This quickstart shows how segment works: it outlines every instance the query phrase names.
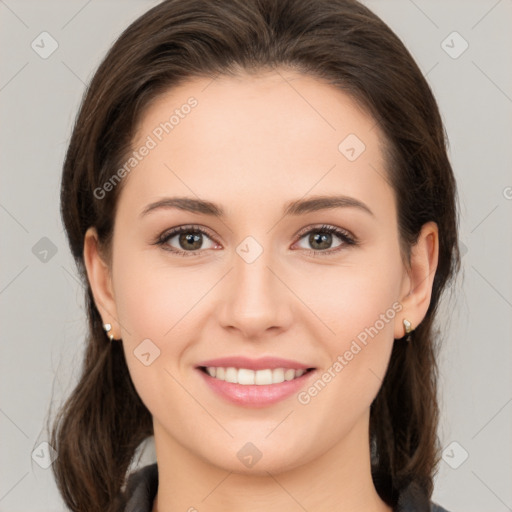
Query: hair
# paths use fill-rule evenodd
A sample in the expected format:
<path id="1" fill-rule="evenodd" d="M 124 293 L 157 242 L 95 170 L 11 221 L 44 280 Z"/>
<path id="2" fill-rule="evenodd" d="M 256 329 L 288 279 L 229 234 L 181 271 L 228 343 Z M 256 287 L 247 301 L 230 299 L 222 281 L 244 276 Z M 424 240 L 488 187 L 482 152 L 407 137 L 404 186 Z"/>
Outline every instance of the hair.
<path id="1" fill-rule="evenodd" d="M 283 69 L 294 70 L 335 86 L 372 116 L 384 136 L 387 178 L 395 193 L 400 241 L 406 263 L 423 225 L 432 220 L 439 226 L 439 256 L 429 308 L 423 321 L 413 330 L 411 343 L 395 343 L 384 381 L 370 408 L 370 440 L 372 448 L 372 474 L 377 491 L 388 504 L 394 504 L 400 491 L 412 484 L 430 498 L 439 457 L 436 355 L 440 337 L 433 323 L 442 293 L 460 268 L 455 178 L 447 154 L 448 143 L 436 101 L 417 64 L 398 37 L 378 16 L 354 0 L 165 0 L 138 18 L 120 35 L 99 66 L 82 100 L 64 161 L 61 188 L 61 213 L 72 253 L 84 284 L 88 319 L 88 333 L 83 364 L 77 384 L 53 421 L 50 442 L 59 454 L 52 466 L 61 495 L 72 511 L 117 511 L 129 468 L 139 444 L 153 434 L 151 414 L 138 396 L 128 371 L 121 343 L 110 343 L 102 328 L 102 319 L 96 307 L 84 267 L 84 236 L 88 227 L 96 227 L 101 247 L 109 253 L 118 198 L 124 182 L 113 188 L 106 199 L 98 199 L 93 190 L 103 186 L 126 159 L 142 116 L 152 101 L 175 86 L 195 77 L 237 76 L 241 74 Z"/>

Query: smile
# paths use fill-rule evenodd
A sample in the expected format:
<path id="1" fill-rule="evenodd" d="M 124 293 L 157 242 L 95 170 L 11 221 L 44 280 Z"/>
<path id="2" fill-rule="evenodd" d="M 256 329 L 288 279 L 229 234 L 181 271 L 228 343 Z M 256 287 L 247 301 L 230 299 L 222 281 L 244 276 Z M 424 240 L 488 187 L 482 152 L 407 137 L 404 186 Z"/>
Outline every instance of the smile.
<path id="1" fill-rule="evenodd" d="M 200 368 L 202 370 L 215 379 L 235 384 L 246 385 L 264 385 L 279 384 L 286 381 L 290 381 L 300 377 L 311 369 L 299 369 L 281 368 L 254 370 L 245 368 L 225 367 L 217 367 L 209 366 Z"/>
<path id="2" fill-rule="evenodd" d="M 280 367 L 276 368 L 263 368 L 255 370 L 244 368 L 213 366 L 200 366 L 195 369 L 206 384 L 208 389 L 224 400 L 238 406 L 253 408 L 261 408 L 270 406 L 295 395 L 313 379 L 317 372 L 314 368 L 297 369 Z"/>

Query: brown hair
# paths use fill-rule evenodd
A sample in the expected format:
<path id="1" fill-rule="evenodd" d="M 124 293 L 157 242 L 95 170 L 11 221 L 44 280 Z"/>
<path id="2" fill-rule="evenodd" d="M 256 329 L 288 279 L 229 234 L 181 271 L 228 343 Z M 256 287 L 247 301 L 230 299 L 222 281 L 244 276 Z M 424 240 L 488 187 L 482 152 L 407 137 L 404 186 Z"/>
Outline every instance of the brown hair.
<path id="1" fill-rule="evenodd" d="M 439 231 L 439 259 L 430 306 L 423 322 L 413 331 L 411 343 L 395 343 L 383 385 L 371 406 L 370 435 L 372 450 L 372 472 L 377 490 L 388 504 L 395 502 L 397 492 L 412 482 L 430 498 L 439 454 L 436 353 L 439 337 L 432 326 L 443 288 L 459 269 L 460 261 L 457 238 L 456 184 L 447 154 L 444 128 L 433 94 L 416 63 L 399 39 L 381 19 L 355 0 L 166 0 L 142 15 L 121 34 L 102 62 L 89 85 L 78 114 L 64 162 L 61 193 L 61 211 L 71 249 L 85 286 L 89 328 L 85 358 L 78 383 L 52 424 L 51 443 L 59 455 L 52 467 L 62 496 L 72 511 L 115 511 L 128 469 L 138 445 L 152 433 L 152 418 L 133 386 L 120 343 L 109 343 L 84 270 L 83 252 L 85 231 L 93 225 L 97 229 L 102 246 L 108 250 L 121 183 L 103 200 L 94 194 L 124 163 L 138 123 L 149 103 L 160 94 L 193 77 L 210 77 L 271 69 L 293 69 L 334 85 L 350 96 L 375 119 L 386 139 L 387 174 L 397 200 L 399 231 L 405 259 L 425 222 L 436 221 Z"/>

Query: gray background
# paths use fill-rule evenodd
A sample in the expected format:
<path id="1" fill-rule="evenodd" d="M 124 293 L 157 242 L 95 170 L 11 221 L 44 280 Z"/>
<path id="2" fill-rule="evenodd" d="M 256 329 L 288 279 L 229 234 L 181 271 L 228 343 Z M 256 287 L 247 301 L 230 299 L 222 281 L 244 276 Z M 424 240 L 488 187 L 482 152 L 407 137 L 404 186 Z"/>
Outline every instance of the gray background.
<path id="1" fill-rule="evenodd" d="M 40 467 L 50 455 L 44 426 L 51 399 L 56 407 L 73 386 L 81 362 L 85 322 L 81 288 L 65 239 L 59 215 L 60 171 L 76 111 L 89 79 L 116 36 L 135 18 L 158 2 L 152 1 L 40 1 L 0 0 L 0 41 L 3 52 L 0 64 L 1 153 L 0 221 L 1 225 L 0 309 L 2 332 L 0 366 L 0 512 L 64 510 L 50 470 Z M 463 245 L 463 274 L 444 312 L 450 326 L 440 360 L 442 418 L 439 432 L 444 450 L 433 498 L 452 512 L 512 511 L 512 357 L 512 271 L 512 165 L 512 0 L 370 0 L 364 2 L 387 22 L 413 54 L 438 99 L 449 138 L 451 160 L 458 180 L 461 212 L 460 239 Z M 59 45 L 55 52 L 44 60 L 30 45 L 46 30 Z M 150 442 L 139 464 L 148 463 L 155 456 Z M 466 41 L 470 47 L 459 55 Z M 52 47 L 46 38 L 45 52 Z"/>

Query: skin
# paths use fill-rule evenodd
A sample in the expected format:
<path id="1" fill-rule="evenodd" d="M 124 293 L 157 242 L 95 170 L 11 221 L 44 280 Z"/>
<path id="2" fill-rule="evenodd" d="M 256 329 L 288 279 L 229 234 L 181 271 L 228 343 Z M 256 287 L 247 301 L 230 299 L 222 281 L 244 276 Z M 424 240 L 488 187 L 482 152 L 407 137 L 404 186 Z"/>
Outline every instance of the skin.
<path id="1" fill-rule="evenodd" d="M 425 224 L 411 253 L 410 267 L 401 258 L 394 193 L 387 182 L 382 150 L 383 139 L 374 120 L 338 89 L 315 79 L 287 70 L 249 75 L 193 80 L 160 96 L 145 112 L 132 145 L 137 149 L 159 124 L 193 95 L 199 103 L 125 178 L 116 213 L 111 259 L 102 257 L 94 227 L 86 233 L 84 255 L 88 276 L 98 309 L 123 347 L 134 386 L 152 415 L 160 483 L 153 511 L 164 512 L 192 510 L 209 511 L 391 511 L 375 491 L 370 472 L 369 409 L 384 377 L 394 343 L 404 343 L 404 317 L 416 327 L 427 314 L 438 255 L 438 235 L 435 223 Z M 297 360 L 317 369 L 317 379 L 350 347 L 353 340 L 397 302 L 402 308 L 307 406 L 298 402 L 296 394 L 269 407 L 255 408 L 233 405 L 210 391 L 195 367 L 201 360 L 232 355 L 274 356 Z M 203 226 L 212 236 L 203 236 L 199 255 L 180 256 L 152 243 L 168 229 L 191 224 Z M 352 206 L 282 217 L 283 205 L 293 200 L 337 193 L 358 199 L 373 213 Z M 148 204 L 166 197 L 195 197 L 218 203 L 226 212 L 225 219 L 165 207 L 140 216 Z M 357 245 L 347 245 L 334 234 L 326 249 L 312 244 L 307 235 L 296 236 L 302 228 L 319 228 L 324 224 L 346 230 L 359 240 Z M 337 148 L 347 134 L 356 134 L 365 144 L 366 150 L 352 163 Z M 160 355 L 147 367 L 133 354 L 137 346 L 148 337 L 160 349 Z M 235 250 L 247 236 L 252 236 L 264 251 L 249 265 Z M 243 465 L 236 454 L 249 441 L 263 454 L 252 468 Z M 166 246 L 187 251 L 176 236 Z"/>

